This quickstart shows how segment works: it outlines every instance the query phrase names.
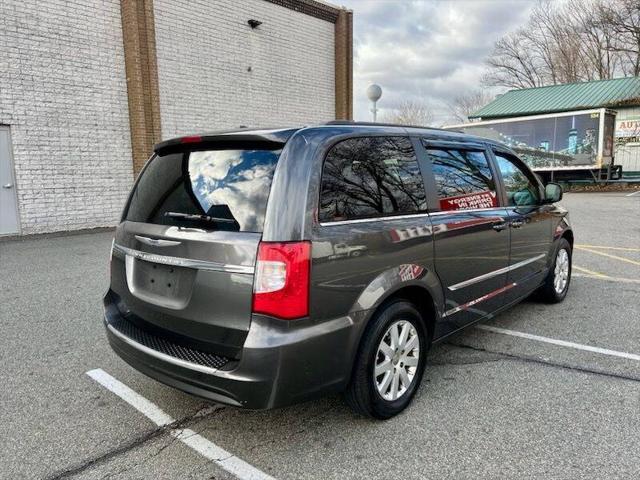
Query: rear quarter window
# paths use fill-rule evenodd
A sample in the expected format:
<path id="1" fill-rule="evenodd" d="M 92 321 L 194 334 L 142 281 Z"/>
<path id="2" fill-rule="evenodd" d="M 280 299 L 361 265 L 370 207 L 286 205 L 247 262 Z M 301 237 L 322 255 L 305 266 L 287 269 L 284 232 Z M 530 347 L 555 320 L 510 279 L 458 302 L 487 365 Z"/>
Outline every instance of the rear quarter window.
<path id="1" fill-rule="evenodd" d="M 345 140 L 335 145 L 328 153 L 324 163 L 320 197 L 319 219 L 323 222 L 375 217 L 422 212 L 426 210 L 426 196 L 419 166 L 410 140 L 405 137 L 360 137 Z"/>
<path id="2" fill-rule="evenodd" d="M 262 232 L 268 197 L 280 150 L 239 150 L 211 150 L 173 153 L 153 158 L 143 172 L 132 193 L 123 219 L 130 221 L 211 230 Z"/>

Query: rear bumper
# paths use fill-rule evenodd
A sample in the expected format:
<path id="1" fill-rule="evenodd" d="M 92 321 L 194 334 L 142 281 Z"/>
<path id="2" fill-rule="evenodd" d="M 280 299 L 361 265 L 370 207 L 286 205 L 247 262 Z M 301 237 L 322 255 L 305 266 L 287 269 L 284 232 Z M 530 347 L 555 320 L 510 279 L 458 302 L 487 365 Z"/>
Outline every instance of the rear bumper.
<path id="1" fill-rule="evenodd" d="M 316 324 L 307 319 L 290 322 L 254 315 L 240 359 L 219 363 L 223 365 L 218 368 L 215 358 L 202 360 L 197 351 L 178 352 L 173 348 L 159 348 L 156 341 L 144 342 L 120 327 L 125 321 L 113 304 L 106 301 L 104 319 L 108 338 L 112 348 L 126 362 L 148 376 L 168 385 L 198 396 L 222 403 L 250 409 L 269 409 L 303 401 L 324 394 L 342 390 L 348 382 L 363 316 L 359 315 L 345 317 Z"/>

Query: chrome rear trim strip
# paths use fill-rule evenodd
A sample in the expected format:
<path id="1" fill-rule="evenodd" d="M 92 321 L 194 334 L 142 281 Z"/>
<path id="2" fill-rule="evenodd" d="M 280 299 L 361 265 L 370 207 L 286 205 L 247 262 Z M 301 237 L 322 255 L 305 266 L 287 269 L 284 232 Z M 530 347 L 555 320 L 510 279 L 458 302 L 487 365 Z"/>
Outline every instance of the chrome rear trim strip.
<path id="1" fill-rule="evenodd" d="M 114 244 L 113 249 L 113 253 L 122 256 L 129 256 L 149 262 L 181 267 L 191 268 L 201 270 L 213 271 L 231 273 L 250 274 L 254 274 L 254 266 L 249 266 L 235 265 L 209 261 L 161 255 L 139 251 L 118 244 Z"/>
<path id="2" fill-rule="evenodd" d="M 141 351 L 146 354 L 175 365 L 192 370 L 199 371 L 208 374 L 214 374 L 219 370 L 213 368 L 185 361 L 157 351 L 143 345 L 124 335 L 107 322 L 105 322 L 107 327 L 111 333 L 127 344 L 136 349 Z"/>
<path id="3" fill-rule="evenodd" d="M 539 260 L 545 257 L 545 254 L 540 254 L 540 255 L 533 257 L 509 266 L 475 277 L 453 285 L 449 286 L 448 289 L 452 291 L 458 290 L 466 287 L 503 274 L 512 271 Z"/>

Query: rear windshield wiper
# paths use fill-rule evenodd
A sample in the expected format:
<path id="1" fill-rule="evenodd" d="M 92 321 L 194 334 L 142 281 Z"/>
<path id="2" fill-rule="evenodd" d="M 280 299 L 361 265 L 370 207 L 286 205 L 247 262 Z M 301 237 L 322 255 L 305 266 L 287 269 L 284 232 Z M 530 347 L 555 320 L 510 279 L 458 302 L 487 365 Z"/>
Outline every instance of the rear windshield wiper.
<path id="1" fill-rule="evenodd" d="M 164 215 L 167 217 L 184 220 L 197 220 L 210 222 L 215 223 L 215 222 L 230 223 L 235 223 L 236 221 L 232 219 L 222 218 L 218 217 L 214 217 L 207 215 L 193 214 L 189 214 L 177 212 L 166 212 Z"/>

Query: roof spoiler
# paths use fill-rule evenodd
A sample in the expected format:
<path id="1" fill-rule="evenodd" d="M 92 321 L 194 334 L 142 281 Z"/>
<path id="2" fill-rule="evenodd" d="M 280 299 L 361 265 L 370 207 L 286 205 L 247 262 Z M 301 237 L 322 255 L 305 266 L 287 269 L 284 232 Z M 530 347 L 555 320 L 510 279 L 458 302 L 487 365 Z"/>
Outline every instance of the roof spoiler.
<path id="1" fill-rule="evenodd" d="M 159 155 L 164 155 L 177 152 L 207 150 L 210 149 L 220 150 L 241 148 L 246 149 L 277 150 L 282 148 L 286 142 L 288 138 L 269 132 L 267 133 L 235 133 L 194 135 L 179 137 L 160 142 L 154 145 L 154 152 Z"/>

